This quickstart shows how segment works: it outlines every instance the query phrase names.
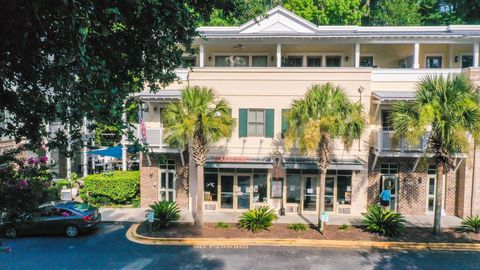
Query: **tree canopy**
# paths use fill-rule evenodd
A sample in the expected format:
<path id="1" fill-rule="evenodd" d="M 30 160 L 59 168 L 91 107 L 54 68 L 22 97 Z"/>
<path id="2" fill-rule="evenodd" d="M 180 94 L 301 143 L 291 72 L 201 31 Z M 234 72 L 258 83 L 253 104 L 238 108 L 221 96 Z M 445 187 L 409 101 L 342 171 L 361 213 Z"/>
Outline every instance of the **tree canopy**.
<path id="1" fill-rule="evenodd" d="M 244 2 L 239 6 L 237 16 L 226 15 L 217 9 L 212 16 L 202 22 L 203 25 L 212 25 L 221 26 L 240 25 L 250 20 L 276 6 L 280 5 L 317 25 L 437 25 L 460 24 L 480 24 L 480 0 L 474 0 L 361 0 L 249 0 Z"/>
<path id="2" fill-rule="evenodd" d="M 121 118 L 124 101 L 133 93 L 145 90 L 157 91 L 160 87 L 176 80 L 175 69 L 182 64 L 182 53 L 193 51 L 191 45 L 196 33 L 197 22 L 209 17 L 213 9 L 217 8 L 226 14 L 236 14 L 236 4 L 243 1 L 152 0 L 112 1 L 38 1 L 21 0 L 17 1 L 3 1 L 0 5 L 0 41 L 0 111 L 9 111 L 7 127 L 0 127 L 0 135 L 12 136 L 18 141 L 26 139 L 31 148 L 38 147 L 46 135 L 46 123 L 60 121 L 68 127 L 71 141 L 81 141 L 80 133 L 84 117 L 101 123 L 124 128 Z M 50 146 L 65 146 L 67 139 L 64 131 L 51 140 Z"/>

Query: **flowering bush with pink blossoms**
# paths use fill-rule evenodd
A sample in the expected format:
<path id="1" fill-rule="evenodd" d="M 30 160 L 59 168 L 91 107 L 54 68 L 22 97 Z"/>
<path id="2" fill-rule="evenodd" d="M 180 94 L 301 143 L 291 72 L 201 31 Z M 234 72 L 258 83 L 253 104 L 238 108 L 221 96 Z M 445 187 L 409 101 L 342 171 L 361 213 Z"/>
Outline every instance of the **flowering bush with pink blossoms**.
<path id="1" fill-rule="evenodd" d="M 37 208 L 39 204 L 49 200 L 54 200 L 58 198 L 58 191 L 53 185 L 53 164 L 49 164 L 47 157 L 31 158 L 25 161 L 18 157 L 21 150 L 17 149 L 8 152 L 0 156 L 0 212 L 7 212 L 7 216 L 13 217 L 22 212 L 31 211 Z"/>

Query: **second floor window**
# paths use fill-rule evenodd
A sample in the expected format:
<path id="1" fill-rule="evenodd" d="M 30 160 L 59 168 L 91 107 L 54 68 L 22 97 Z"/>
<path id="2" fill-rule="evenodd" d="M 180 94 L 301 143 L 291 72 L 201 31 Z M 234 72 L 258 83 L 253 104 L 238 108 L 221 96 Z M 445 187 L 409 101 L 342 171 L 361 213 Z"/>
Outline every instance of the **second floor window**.
<path id="1" fill-rule="evenodd" d="M 307 67 L 321 67 L 322 65 L 322 56 L 307 56 Z"/>
<path id="2" fill-rule="evenodd" d="M 190 57 L 182 57 L 182 62 L 183 60 L 182 67 L 192 67 L 196 66 L 196 57 L 192 56 L 188 56 Z"/>
<path id="3" fill-rule="evenodd" d="M 440 56 L 428 56 L 430 57 L 426 57 L 426 68 L 442 68 L 442 57 Z"/>
<path id="4" fill-rule="evenodd" d="M 341 67 L 341 56 L 326 56 L 326 66 L 329 67 Z"/>
<path id="5" fill-rule="evenodd" d="M 266 56 L 252 56 L 252 66 L 255 67 L 267 67 L 268 65 L 268 57 Z"/>
<path id="6" fill-rule="evenodd" d="M 360 67 L 373 67 L 373 56 L 361 56 L 360 59 Z"/>
<path id="7" fill-rule="evenodd" d="M 391 111 L 382 111 L 382 130 L 385 131 L 393 131 L 393 125 L 391 117 Z"/>
<path id="8" fill-rule="evenodd" d="M 248 112 L 248 136 L 258 136 L 263 137 L 265 133 L 265 110 L 250 109 Z"/>
<path id="9" fill-rule="evenodd" d="M 303 65 L 303 56 L 289 56 L 284 59 L 282 66 L 289 67 L 302 67 Z"/>
<path id="10" fill-rule="evenodd" d="M 462 68 L 465 68 L 473 66 L 473 56 L 471 55 L 462 55 L 461 59 L 462 63 L 461 62 Z"/>

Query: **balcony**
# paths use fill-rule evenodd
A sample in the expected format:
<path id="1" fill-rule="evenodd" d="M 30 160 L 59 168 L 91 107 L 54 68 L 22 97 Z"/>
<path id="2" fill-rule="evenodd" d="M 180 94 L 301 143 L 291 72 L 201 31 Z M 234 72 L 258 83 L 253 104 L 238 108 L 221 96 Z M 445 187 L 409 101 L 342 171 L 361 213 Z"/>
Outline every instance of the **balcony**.
<path id="1" fill-rule="evenodd" d="M 177 150 L 171 147 L 163 141 L 164 133 L 164 128 L 160 127 L 147 127 L 146 130 L 146 142 L 150 148 L 153 152 L 177 152 Z M 142 137 L 141 136 L 139 132 L 138 125 L 139 124 L 135 124 L 133 130 L 133 134 L 138 138 Z"/>
<path id="2" fill-rule="evenodd" d="M 373 132 L 373 146 L 375 154 L 381 156 L 402 156 L 417 157 L 423 155 L 424 152 L 428 144 L 428 137 L 424 136 L 418 140 L 418 143 L 414 144 L 408 144 L 404 139 L 396 140 L 393 135 L 393 131 L 377 130 Z"/>

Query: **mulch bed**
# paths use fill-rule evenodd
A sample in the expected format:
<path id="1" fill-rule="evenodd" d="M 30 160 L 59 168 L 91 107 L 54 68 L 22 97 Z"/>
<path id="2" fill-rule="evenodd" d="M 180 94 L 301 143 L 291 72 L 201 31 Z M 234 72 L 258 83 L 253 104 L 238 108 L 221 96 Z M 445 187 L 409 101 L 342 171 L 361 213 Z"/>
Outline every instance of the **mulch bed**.
<path id="1" fill-rule="evenodd" d="M 290 238 L 305 239 L 332 240 L 374 241 L 389 241 L 412 242 L 445 242 L 468 243 L 480 243 L 480 234 L 449 229 L 444 229 L 440 236 L 436 236 L 432 234 L 432 228 L 406 228 L 405 233 L 400 237 L 385 237 L 365 231 L 360 227 L 350 226 L 345 230 L 341 230 L 340 226 L 326 225 L 325 234 L 321 235 L 313 226 L 304 231 L 295 231 L 288 229 L 288 224 L 275 224 L 267 231 L 255 233 L 245 230 L 239 229 L 236 224 L 229 224 L 229 228 L 215 228 L 215 223 L 206 223 L 201 230 L 196 228 L 191 224 L 176 223 L 170 227 L 149 233 L 148 223 L 141 223 L 137 230 L 137 233 L 144 236 L 163 238 L 257 238 L 280 239 Z"/>

